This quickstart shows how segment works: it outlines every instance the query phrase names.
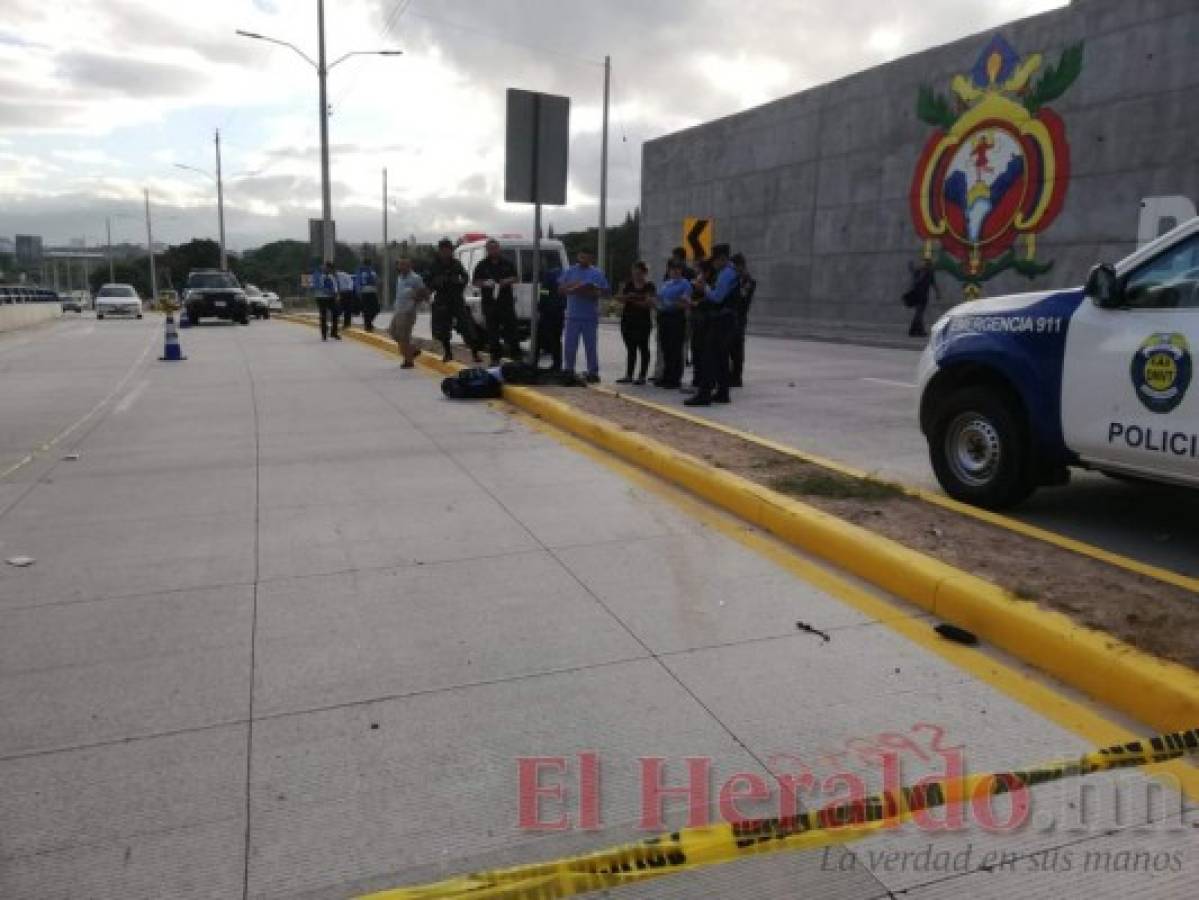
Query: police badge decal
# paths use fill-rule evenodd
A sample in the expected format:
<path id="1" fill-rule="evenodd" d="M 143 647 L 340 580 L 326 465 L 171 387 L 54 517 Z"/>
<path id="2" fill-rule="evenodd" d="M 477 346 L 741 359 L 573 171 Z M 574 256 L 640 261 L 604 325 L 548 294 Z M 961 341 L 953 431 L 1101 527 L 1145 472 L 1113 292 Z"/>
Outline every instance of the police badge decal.
<path id="1" fill-rule="evenodd" d="M 1135 353 L 1131 366 L 1131 377 L 1137 397 L 1146 408 L 1157 414 L 1167 414 L 1174 411 L 1183 401 L 1192 379 L 1193 361 L 1188 343 L 1184 335 L 1176 333 L 1158 333 L 1149 337 Z"/>

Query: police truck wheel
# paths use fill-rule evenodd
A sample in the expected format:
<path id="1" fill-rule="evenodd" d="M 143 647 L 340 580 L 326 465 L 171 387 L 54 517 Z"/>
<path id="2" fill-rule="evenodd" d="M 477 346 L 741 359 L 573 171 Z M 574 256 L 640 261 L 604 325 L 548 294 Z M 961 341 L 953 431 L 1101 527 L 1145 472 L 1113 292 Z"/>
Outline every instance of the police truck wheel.
<path id="1" fill-rule="evenodd" d="M 939 482 L 947 493 L 955 499 L 989 509 L 1006 508 L 1019 503 L 1031 494 L 1035 486 L 1030 470 L 1030 455 L 1027 431 L 1022 415 L 1014 401 L 998 391 L 984 387 L 964 388 L 949 396 L 937 410 L 929 436 L 931 462 Z"/>

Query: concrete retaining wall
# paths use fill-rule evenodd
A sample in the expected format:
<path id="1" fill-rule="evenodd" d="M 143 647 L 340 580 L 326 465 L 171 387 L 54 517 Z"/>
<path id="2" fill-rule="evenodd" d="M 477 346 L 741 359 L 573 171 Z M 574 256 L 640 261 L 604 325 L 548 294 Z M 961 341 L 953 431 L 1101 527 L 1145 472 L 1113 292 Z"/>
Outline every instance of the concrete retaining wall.
<path id="1" fill-rule="evenodd" d="M 913 200 L 914 177 L 936 133 L 953 135 L 948 120 L 938 127 L 917 116 L 918 91 L 926 85 L 947 102 L 961 129 L 971 109 L 953 90 L 954 77 L 978 71 L 987 83 L 985 51 L 998 34 L 1016 51 L 1016 63 L 990 84 L 1015 87 L 1019 66 L 1037 53 L 1042 59 L 1022 91 L 1000 92 L 1021 111 L 1038 83 L 1060 65 L 1065 49 L 1082 42 L 1082 65 L 1076 79 L 1037 113 L 1040 124 L 1059 116 L 1065 131 L 1055 151 L 1052 138 L 1021 149 L 1027 178 L 1008 197 L 1039 187 L 1031 170 L 1044 145 L 1060 172 L 1068 156 L 1069 177 L 1039 180 L 1042 192 L 1065 186 L 1060 213 L 1046 227 L 1047 215 L 1025 231 L 1009 227 L 1015 263 L 1053 264 L 1051 270 L 1030 280 L 1010 268 L 980 284 L 985 295 L 1078 284 L 1095 261 L 1117 259 L 1136 247 L 1142 200 L 1153 197 L 1199 198 L 1199 67 L 1194 62 L 1199 40 L 1199 3 L 1194 0 L 1074 0 L 1071 6 L 940 47 L 745 112 L 647 143 L 643 156 L 641 249 L 657 275 L 671 247 L 682 243 L 682 220 L 689 216 L 714 218 L 716 238 L 746 253 L 760 282 L 754 319 L 757 328 L 805 333 L 894 333 L 907 319 L 899 299 L 907 286 L 907 265 L 927 250 L 951 266 L 970 267 L 970 253 L 939 257 L 944 241 L 927 242 L 919 235 Z M 1005 161 L 1001 146 L 979 171 L 967 147 L 939 158 L 963 158 L 966 179 L 992 182 Z M 942 270 L 937 279 L 952 301 L 962 300 L 965 282 Z M 1002 233 L 980 249 L 978 275 L 1005 240 Z M 989 229 L 993 233 L 1009 219 L 997 202 Z M 979 140 L 977 130 L 960 136 L 963 142 Z M 930 183 L 941 186 L 952 165 Z"/>
<path id="2" fill-rule="evenodd" d="M 0 334 L 31 326 L 62 317 L 61 305 L 57 303 L 31 303 L 29 304 L 0 304 Z"/>

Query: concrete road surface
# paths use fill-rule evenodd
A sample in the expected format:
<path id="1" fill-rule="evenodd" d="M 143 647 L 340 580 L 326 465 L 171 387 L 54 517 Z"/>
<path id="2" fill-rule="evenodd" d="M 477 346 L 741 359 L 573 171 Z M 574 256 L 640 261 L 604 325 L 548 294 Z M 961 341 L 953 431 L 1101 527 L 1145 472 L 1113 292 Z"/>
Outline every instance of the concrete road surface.
<path id="1" fill-rule="evenodd" d="M 1119 739 L 1124 733 L 1087 706 L 983 652 L 940 643 L 921 616 L 856 587 L 680 494 L 497 410 L 442 400 L 432 380 L 354 342 L 321 344 L 312 330 L 277 322 L 184 330 L 185 363 L 159 363 L 160 319 L 70 322 L 0 341 L 5 476 L 0 479 L 0 559 L 35 558 L 28 568 L 0 563 L 0 897 L 337 897 L 489 864 L 529 861 L 641 836 L 642 758 L 664 757 L 663 784 L 682 785 L 688 757 L 710 760 L 712 792 L 735 775 L 856 775 L 877 788 L 879 751 L 900 752 L 906 781 L 940 769 L 942 754 L 959 747 L 970 771 L 1021 766 Z M 908 827 L 841 850 L 755 859 L 626 892 L 628 896 L 915 896 L 1192 896 L 1199 860 L 1191 827 L 1179 828 L 1180 797 L 1129 773 L 1118 818 L 1114 777 L 1096 777 L 1085 824 L 1067 832 L 1080 785 L 1048 785 L 1033 797 L 1036 825 L 990 835 L 973 813 L 951 836 Z M 519 757 L 560 757 L 568 768 L 566 802 L 543 798 L 540 821 L 571 817 L 572 831 L 540 832 L 518 828 Z M 579 831 L 578 753 L 598 754 L 597 831 Z M 1122 851 L 1145 853 L 1158 870 L 1112 868 Z M 835 781 L 802 800 L 809 807 L 845 797 Z M 742 814 L 778 814 L 778 790 L 769 802 L 741 802 Z M 682 821 L 679 801 L 667 805 L 667 824 Z M 827 639 L 796 630 L 800 620 L 827 633 Z"/>
<path id="2" fill-rule="evenodd" d="M 926 442 L 918 427 L 915 379 L 919 353 L 915 351 L 751 336 L 747 355 L 746 388 L 734 393 L 734 405 L 691 411 L 712 419 L 907 484 L 939 490 L 929 463 Z M 1070 486 L 1041 490 L 1011 514 L 1015 518 L 1190 576 L 1199 576 L 1199 491 L 1118 482 L 1099 474 L 1075 471 Z M 603 379 L 609 384 L 625 373 L 626 353 L 617 327 L 601 327 L 600 355 Z M 684 396 L 651 387 L 621 389 L 660 402 L 681 403 Z"/>

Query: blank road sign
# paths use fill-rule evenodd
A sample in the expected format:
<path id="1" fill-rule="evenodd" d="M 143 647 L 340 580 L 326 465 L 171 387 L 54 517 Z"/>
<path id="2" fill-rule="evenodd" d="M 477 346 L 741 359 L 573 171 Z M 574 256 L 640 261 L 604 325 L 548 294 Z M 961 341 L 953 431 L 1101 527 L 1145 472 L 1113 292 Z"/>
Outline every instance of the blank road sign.
<path id="1" fill-rule="evenodd" d="M 505 200 L 512 203 L 539 203 L 545 205 L 565 205 L 566 201 L 569 148 L 569 117 L 570 101 L 567 97 L 510 89 L 507 93 L 507 122 Z"/>

